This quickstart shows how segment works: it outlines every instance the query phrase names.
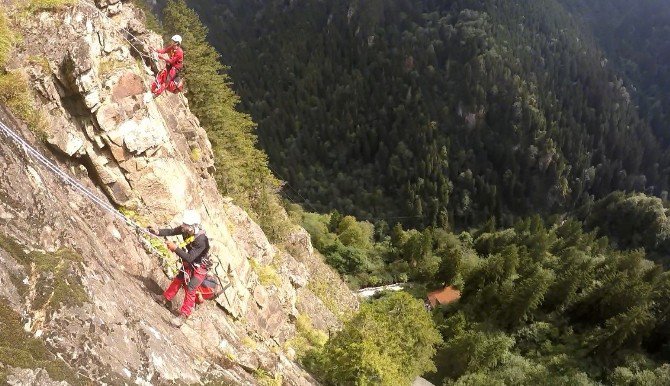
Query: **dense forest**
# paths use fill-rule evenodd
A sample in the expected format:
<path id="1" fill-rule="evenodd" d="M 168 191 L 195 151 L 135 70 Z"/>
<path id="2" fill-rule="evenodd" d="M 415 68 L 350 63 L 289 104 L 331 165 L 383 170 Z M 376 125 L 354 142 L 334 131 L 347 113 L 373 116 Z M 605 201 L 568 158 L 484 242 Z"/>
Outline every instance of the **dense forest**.
<path id="1" fill-rule="evenodd" d="M 639 109 L 641 117 L 650 124 L 656 135 L 667 145 L 670 141 L 670 59 L 670 43 L 667 38 L 670 31 L 670 3 L 666 0 L 638 0 L 634 1 L 618 0 L 561 0 L 567 9 L 583 22 L 583 29 L 591 32 L 612 65 L 625 81 Z"/>
<path id="2" fill-rule="evenodd" d="M 595 33 L 585 30 L 583 20 L 568 12 L 583 8 L 598 14 L 598 3 L 548 0 L 528 2 L 485 0 L 434 1 L 425 0 L 359 1 L 247 1 L 229 0 L 189 2 L 210 28 L 209 40 L 218 48 L 246 109 L 258 124 L 259 139 L 278 178 L 287 182 L 286 195 L 314 211 L 335 210 L 369 220 L 403 223 L 406 227 L 446 226 L 462 230 L 495 217 L 500 225 L 511 226 L 519 216 L 571 210 L 616 190 L 639 191 L 661 196 L 667 188 L 668 153 L 650 127 L 664 115 L 647 111 L 666 102 L 648 93 L 648 108 L 640 112 L 626 84 L 646 76 L 641 65 L 628 76 L 619 75 L 619 65 L 610 65 Z"/>
<path id="3" fill-rule="evenodd" d="M 394 376 L 399 368 L 406 368 L 412 377 L 431 369 L 425 376 L 438 385 L 593 385 L 602 384 L 629 385 L 664 385 L 670 383 L 670 296 L 670 273 L 645 258 L 645 250 L 629 248 L 643 246 L 667 248 L 668 223 L 664 210 L 658 211 L 659 198 L 615 193 L 596 203 L 586 222 L 597 229 L 596 224 L 607 224 L 618 238 L 612 241 L 623 249 L 615 248 L 609 238 L 598 236 L 598 230 L 585 231 L 580 221 L 564 216 L 552 216 L 545 220 L 536 215 L 519 221 L 513 227 L 497 230 L 490 224 L 476 230 L 454 234 L 443 229 L 403 230 L 399 225 L 382 235 L 372 225 L 335 212 L 329 215 L 305 213 L 293 205 L 290 215 L 300 217 L 329 262 L 354 284 L 378 284 L 389 278 L 415 281 L 409 292 L 420 298 L 432 289 L 448 283 L 463 291 L 459 300 L 433 309 L 433 322 L 441 333 L 440 341 L 434 338 L 424 310 L 412 308 L 401 295 L 383 295 L 381 299 L 365 305 L 367 311 L 345 324 L 345 329 L 323 344 L 304 354 L 304 364 L 325 383 L 334 385 L 367 384 L 393 385 L 408 384 L 410 379 Z M 401 353 L 410 351 L 422 359 L 409 360 Z M 364 334 L 371 325 L 382 334 Z M 404 316 L 386 319 L 395 312 Z"/>
<path id="4" fill-rule="evenodd" d="M 326 385 L 400 385 L 422 374 L 437 385 L 598 385 L 670 385 L 670 275 L 661 265 L 670 257 L 670 221 L 667 215 L 669 89 L 664 36 L 670 17 L 659 1 L 641 0 L 636 8 L 623 1 L 540 0 L 531 2 L 492 0 L 373 0 L 323 1 L 237 0 L 188 2 L 198 16 L 181 0 L 171 1 L 161 16 L 167 33 L 184 32 L 189 99 L 210 134 L 218 159 L 220 189 L 247 203 L 274 237 L 281 239 L 274 175 L 287 183 L 282 192 L 299 204 L 286 204 L 289 220 L 304 227 L 325 259 L 355 288 L 397 282 L 412 282 L 409 292 L 382 295 L 345 320 L 343 329 L 328 336 L 310 330 L 297 356 L 317 379 Z M 460 299 L 427 312 L 421 303 L 427 291 L 450 284 L 461 291 Z M 218 48 L 225 68 L 205 38 Z M 255 120 L 261 145 L 267 156 L 256 145 Z M 237 103 L 255 119 L 236 110 Z M 299 319 L 297 329 L 304 329 L 305 319 Z"/>

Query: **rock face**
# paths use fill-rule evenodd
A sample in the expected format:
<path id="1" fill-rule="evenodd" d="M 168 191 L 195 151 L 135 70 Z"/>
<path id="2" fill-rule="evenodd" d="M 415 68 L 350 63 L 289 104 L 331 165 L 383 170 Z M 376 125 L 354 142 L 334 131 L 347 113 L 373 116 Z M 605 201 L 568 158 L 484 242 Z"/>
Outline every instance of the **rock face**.
<path id="1" fill-rule="evenodd" d="M 321 329 L 337 328 L 340 322 L 330 301 L 314 288 L 331 288 L 329 296 L 349 311 L 357 306 L 354 296 L 315 254 L 305 230 L 296 231 L 290 238 L 290 253 L 271 244 L 261 230 L 243 210 L 219 195 L 213 175 L 213 152 L 205 132 L 190 112 L 185 96 L 167 94 L 145 103 L 151 72 L 137 52 L 161 45 L 161 38 L 142 27 L 136 10 L 118 0 L 96 0 L 97 8 L 85 2 L 56 14 L 45 12 L 26 19 L 21 26 L 23 40 L 11 66 L 25 70 L 51 123 L 45 146 L 6 111 L 0 112 L 0 120 L 17 130 L 50 159 L 59 159 L 59 166 L 102 199 L 133 211 L 140 217 L 162 225 L 177 225 L 183 209 L 194 208 L 201 214 L 217 264 L 213 270 L 225 286 L 217 300 L 200 306 L 186 325 L 177 330 L 168 324 L 172 313 L 151 300 L 149 293 L 157 293 L 169 283 L 156 256 L 148 252 L 138 235 L 124 223 L 65 184 L 1 134 L 0 139 L 0 297 L 24 319 L 26 332 L 42 340 L 47 348 L 55 352 L 85 381 L 141 384 L 217 382 L 255 384 L 254 369 L 282 374 L 285 385 L 313 385 L 315 380 L 284 354 L 285 343 L 297 333 L 293 322 L 299 312 L 308 313 Z M 9 384 L 61 384 L 42 369 L 14 369 L 7 374 Z M 41 300 L 39 290 L 26 290 L 23 283 L 33 283 L 45 279 L 47 300 Z M 52 274 L 38 271 L 43 265 L 29 263 L 37 255 L 52 263 Z M 133 48 L 124 40 L 124 29 L 131 30 L 139 40 Z M 36 57 L 44 59 L 48 66 L 31 64 Z M 55 37 L 48 45 L 43 44 L 44 35 Z"/>

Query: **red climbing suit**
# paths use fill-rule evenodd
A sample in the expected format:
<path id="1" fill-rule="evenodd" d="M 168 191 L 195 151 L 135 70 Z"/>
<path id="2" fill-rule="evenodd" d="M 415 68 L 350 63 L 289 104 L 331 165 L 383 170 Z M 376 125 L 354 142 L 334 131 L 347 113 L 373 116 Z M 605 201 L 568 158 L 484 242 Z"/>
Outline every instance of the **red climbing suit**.
<path id="1" fill-rule="evenodd" d="M 170 302 L 182 287 L 185 289 L 185 297 L 180 312 L 183 316 L 188 317 L 194 309 L 197 296 L 197 291 L 207 276 L 208 266 L 209 240 L 204 231 L 200 231 L 197 235 L 189 237 L 183 234 L 185 241 L 183 248 L 177 248 L 173 251 L 182 259 L 183 268 L 177 276 L 172 281 L 168 288 L 164 291 L 163 296 Z M 162 229 L 157 232 L 158 236 L 170 236 L 182 234 L 182 228 L 178 227 L 173 229 Z"/>
<path id="2" fill-rule="evenodd" d="M 173 43 L 162 49 L 156 50 L 159 54 L 167 54 L 168 58 L 166 60 L 166 69 L 160 72 L 156 80 L 152 86 L 152 93 L 156 96 L 160 95 L 166 88 L 173 92 L 177 92 L 180 91 L 180 87 L 176 84 L 171 86 L 171 82 L 175 80 L 179 72 L 183 66 L 183 60 L 184 56 L 182 48 L 177 44 Z"/>

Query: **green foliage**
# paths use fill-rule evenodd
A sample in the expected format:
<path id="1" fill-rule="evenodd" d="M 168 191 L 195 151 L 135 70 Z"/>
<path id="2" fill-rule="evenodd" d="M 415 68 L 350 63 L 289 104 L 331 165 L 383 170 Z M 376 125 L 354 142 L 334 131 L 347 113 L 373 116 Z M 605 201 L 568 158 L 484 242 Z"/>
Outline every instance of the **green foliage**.
<path id="1" fill-rule="evenodd" d="M 181 267 L 181 259 L 174 253 L 169 250 L 162 238 L 142 234 L 142 238 L 149 244 L 151 248 L 144 247 L 148 251 L 146 252 L 158 253 L 160 260 L 161 268 L 168 278 L 174 278 L 178 274 Z M 123 215 L 132 220 L 140 226 L 146 228 L 151 224 L 148 219 L 141 215 L 131 208 L 124 207 L 120 207 L 119 210 Z"/>
<path id="2" fill-rule="evenodd" d="M 22 73 L 16 72 L 9 72 L 5 73 L 0 73 L 0 103 L 9 107 L 11 111 L 27 124 L 30 129 L 41 137 L 45 137 L 45 131 L 47 128 L 47 123 L 42 113 L 35 107 L 35 103 L 26 78 Z"/>
<path id="3" fill-rule="evenodd" d="M 253 375 L 256 380 L 260 386 L 282 386 L 282 376 L 278 373 L 272 374 L 264 370 L 259 368 L 259 369 L 255 370 Z"/>
<path id="4" fill-rule="evenodd" d="M 314 246 L 324 255 L 326 262 L 343 275 L 351 287 L 373 286 L 411 280 L 419 280 L 429 283 L 445 283 L 453 284 L 462 282 L 462 277 L 458 276 L 457 267 L 462 263 L 472 267 L 472 256 L 476 256 L 470 247 L 464 245 L 457 237 L 440 229 L 427 229 L 422 232 L 414 230 L 406 231 L 398 224 L 389 232 L 388 228 L 377 228 L 367 222 L 360 222 L 351 216 L 342 216 L 335 212 L 329 215 L 299 212 L 297 215 L 305 229 L 310 233 Z M 464 271 L 469 269 L 463 266 Z"/>
<path id="5" fill-rule="evenodd" d="M 289 224 L 280 214 L 283 210 L 276 192 L 280 186 L 279 182 L 270 172 L 266 154 L 256 147 L 257 138 L 254 132 L 256 127 L 249 115 L 242 113 L 236 109 L 239 98 L 232 89 L 226 68 L 219 62 L 219 55 L 206 40 L 208 32 L 195 12 L 189 8 L 183 0 L 169 1 L 163 11 L 163 24 L 170 35 L 176 33 L 182 35 L 185 54 L 185 65 L 184 74 L 187 84 L 190 108 L 199 119 L 201 124 L 205 129 L 212 144 L 215 157 L 216 177 L 219 189 L 223 194 L 233 196 L 238 203 L 255 214 L 260 224 L 273 241 L 281 240 L 287 233 Z"/>
<path id="6" fill-rule="evenodd" d="M 590 205 L 584 206 L 581 210 L 582 216 L 585 220 L 585 226 L 589 229 L 597 229 L 600 234 L 608 237 L 620 247 L 626 249 L 645 248 L 652 258 L 669 264 L 667 257 L 670 253 L 670 220 L 667 215 L 667 211 L 662 200 L 658 198 L 647 196 L 643 194 L 627 194 L 617 191 Z"/>
<path id="7" fill-rule="evenodd" d="M 191 149 L 190 157 L 192 161 L 197 162 L 201 160 L 202 154 L 200 149 L 196 147 L 195 147 Z"/>
<path id="8" fill-rule="evenodd" d="M 332 296 L 331 292 L 331 288 L 328 282 L 319 277 L 309 280 L 307 287 L 313 294 L 319 298 L 326 307 L 329 310 L 341 321 L 347 317 L 347 315 L 344 315 L 341 310 L 336 301 Z"/>
<path id="9" fill-rule="evenodd" d="M 665 56 L 669 14 L 665 6 L 651 0 L 643 0 L 640 8 L 628 1 L 539 0 L 530 2 L 503 2 L 490 0 L 428 1 L 421 0 L 357 1 L 210 0 L 189 2 L 211 29 L 211 38 L 230 70 L 244 107 L 259 124 L 258 134 L 275 170 L 295 188 L 285 193 L 297 202 L 307 202 L 314 211 L 327 212 L 335 209 L 368 220 L 401 221 L 407 227 L 432 227 L 466 229 L 493 218 L 506 227 L 522 216 L 568 210 L 615 190 L 650 191 L 659 195 L 670 187 L 665 171 L 670 161 L 654 135 L 668 139 L 669 83 L 653 75 L 670 73 Z M 618 67 L 639 76 L 624 84 L 615 68 L 607 64 L 598 42 L 607 41 L 608 58 L 620 62 Z M 597 42 L 571 9 L 587 9 L 586 19 L 598 21 Z M 645 89 L 637 99 L 643 106 L 639 112 L 630 98 L 631 84 L 637 86 L 642 77 Z M 621 53 L 613 36 L 624 37 L 625 51 Z M 634 42 L 644 40 L 645 53 L 639 53 Z M 646 27 L 647 17 L 654 28 Z"/>
<path id="10" fill-rule="evenodd" d="M 6 14 L 0 14 L 0 67 L 4 68 L 11 52 L 12 47 L 15 42 L 16 38 L 9 25 Z"/>
<path id="11" fill-rule="evenodd" d="M 591 1 L 573 0 L 559 0 L 565 7 L 584 22 L 584 26 L 593 36 L 607 58 L 607 66 L 614 68 L 622 78 L 615 86 L 631 98 L 638 107 L 641 116 L 652 128 L 657 136 L 667 145 L 670 140 L 670 131 L 668 127 L 670 108 L 670 65 L 662 53 L 666 52 L 669 28 L 670 14 L 666 3 L 653 0 L 643 0 L 632 2 L 625 0 L 595 0 Z"/>
<path id="12" fill-rule="evenodd" d="M 24 121 L 33 132 L 43 139 L 48 125 L 43 115 L 36 107 L 28 81 L 27 76 L 18 70 L 6 72 L 5 67 L 12 53 L 12 49 L 19 39 L 17 33 L 13 31 L 9 21 L 5 14 L 0 14 L 0 103 L 6 106 L 20 119 Z"/>
<path id="13" fill-rule="evenodd" d="M 27 6 L 28 9 L 33 12 L 47 10 L 56 10 L 64 8 L 75 4 L 78 2 L 75 0 L 30 0 Z"/>
<path id="14" fill-rule="evenodd" d="M 296 336 L 288 342 L 288 345 L 294 348 L 299 358 L 302 358 L 312 350 L 317 350 L 322 348 L 328 340 L 327 334 L 313 327 L 311 319 L 307 315 L 299 314 L 295 323 L 297 332 Z"/>
<path id="15" fill-rule="evenodd" d="M 144 22 L 147 28 L 157 33 L 165 35 L 165 31 L 160 21 L 152 12 L 152 6 L 148 0 L 132 0 L 133 4 L 138 8 L 142 10 L 145 18 Z"/>
<path id="16" fill-rule="evenodd" d="M 440 343 L 440 337 L 430 316 L 424 308 L 422 303 L 405 293 L 400 292 L 391 294 L 371 303 L 363 304 L 359 313 L 346 323 L 343 329 L 327 342 L 322 351 L 317 354 L 312 366 L 317 365 L 316 370 L 326 384 L 337 385 L 390 385 L 409 384 L 414 378 L 435 368 L 430 360 L 435 352 L 435 346 Z"/>
<path id="17" fill-rule="evenodd" d="M 439 324 L 445 343 L 439 350 L 435 360 L 438 371 L 430 376 L 431 381 L 453 384 L 517 384 L 524 385 L 547 384 L 553 385 L 574 384 L 587 385 L 608 381 L 618 384 L 635 384 L 636 379 L 663 379 L 666 370 L 651 358 L 667 360 L 661 353 L 670 341 L 670 335 L 665 332 L 669 302 L 662 299 L 669 293 L 670 277 L 658 266 L 647 260 L 641 251 L 617 251 L 609 248 L 606 241 L 582 230 L 580 223 L 569 219 L 556 219 L 557 223 L 546 224 L 536 216 L 519 222 L 511 229 L 473 233 L 479 235 L 473 242 L 479 255 L 449 265 L 449 275 L 462 277 L 464 282 L 461 299 L 438 312 L 443 321 Z M 626 359 L 634 355 L 642 359 L 634 363 Z"/>
<path id="18" fill-rule="evenodd" d="M 619 386 L 620 385 L 632 386 L 655 385 L 659 385 L 670 384 L 670 365 L 666 364 L 655 369 L 640 369 L 636 371 L 625 367 L 617 367 L 609 377 L 611 384 Z"/>
<path id="19" fill-rule="evenodd" d="M 251 266 L 254 271 L 258 275 L 259 281 L 262 285 L 267 286 L 273 285 L 278 287 L 281 286 L 281 279 L 279 275 L 274 267 L 270 265 L 263 265 L 259 264 L 256 260 L 252 259 L 250 261 Z"/>

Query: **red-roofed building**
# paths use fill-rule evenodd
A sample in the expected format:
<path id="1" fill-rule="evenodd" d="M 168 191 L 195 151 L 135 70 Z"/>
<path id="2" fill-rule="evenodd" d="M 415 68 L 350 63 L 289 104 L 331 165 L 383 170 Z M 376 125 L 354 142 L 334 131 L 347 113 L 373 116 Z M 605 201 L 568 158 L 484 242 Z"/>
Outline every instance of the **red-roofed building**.
<path id="1" fill-rule="evenodd" d="M 443 305 L 448 304 L 457 300 L 460 298 L 461 294 L 459 290 L 452 286 L 446 286 L 442 289 L 438 290 L 428 293 L 427 297 L 427 301 L 431 308 L 433 308 L 439 305 Z"/>

